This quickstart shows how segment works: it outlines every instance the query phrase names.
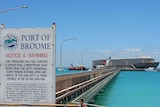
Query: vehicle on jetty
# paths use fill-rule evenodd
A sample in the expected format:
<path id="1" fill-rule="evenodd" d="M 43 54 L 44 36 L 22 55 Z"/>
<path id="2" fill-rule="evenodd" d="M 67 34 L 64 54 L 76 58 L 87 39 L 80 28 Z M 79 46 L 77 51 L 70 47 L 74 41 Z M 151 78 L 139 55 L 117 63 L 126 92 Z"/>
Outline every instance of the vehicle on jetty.
<path id="1" fill-rule="evenodd" d="M 68 70 L 88 70 L 88 68 L 87 68 L 83 65 L 81 65 L 73 66 L 71 63 L 71 67 L 68 68 Z"/>

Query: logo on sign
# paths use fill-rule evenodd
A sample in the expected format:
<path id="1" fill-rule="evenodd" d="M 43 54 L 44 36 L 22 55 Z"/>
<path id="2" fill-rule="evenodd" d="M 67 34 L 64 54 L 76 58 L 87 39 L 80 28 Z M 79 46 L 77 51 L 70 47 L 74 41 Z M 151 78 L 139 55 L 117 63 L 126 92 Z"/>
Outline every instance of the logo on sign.
<path id="1" fill-rule="evenodd" d="M 18 41 L 18 38 L 14 35 L 16 34 L 9 33 L 11 34 L 6 34 L 4 38 L 3 39 L 4 42 L 3 45 L 5 49 L 13 51 L 14 50 L 18 47 L 17 39 Z"/>

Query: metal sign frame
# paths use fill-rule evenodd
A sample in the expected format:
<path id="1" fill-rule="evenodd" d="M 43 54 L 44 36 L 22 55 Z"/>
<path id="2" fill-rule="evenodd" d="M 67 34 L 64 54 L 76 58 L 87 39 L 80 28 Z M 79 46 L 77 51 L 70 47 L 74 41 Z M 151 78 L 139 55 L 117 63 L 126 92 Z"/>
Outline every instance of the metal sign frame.
<path id="1" fill-rule="evenodd" d="M 0 90 L 0 103 L 12 103 L 18 104 L 16 103 L 35 104 L 47 103 L 54 104 L 55 102 L 56 83 L 55 64 L 55 51 L 56 27 L 55 22 L 52 27 L 53 28 L 2 28 L 0 31 L 0 39 L 1 43 L 0 48 Z"/>

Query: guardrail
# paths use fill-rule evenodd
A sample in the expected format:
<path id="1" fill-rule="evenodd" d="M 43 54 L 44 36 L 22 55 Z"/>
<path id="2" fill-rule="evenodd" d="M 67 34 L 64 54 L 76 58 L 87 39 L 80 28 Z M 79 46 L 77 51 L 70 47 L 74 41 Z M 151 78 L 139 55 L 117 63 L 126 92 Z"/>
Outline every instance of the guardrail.
<path id="1" fill-rule="evenodd" d="M 80 90 L 84 88 L 88 88 L 87 87 L 89 88 L 96 84 L 98 82 L 105 78 L 105 77 L 110 75 L 114 72 L 111 72 L 107 73 L 98 77 L 94 78 L 79 84 L 73 86 L 63 90 L 57 92 L 56 95 L 56 100 L 59 100 L 74 93 L 75 92 Z"/>
<path id="2" fill-rule="evenodd" d="M 89 102 L 92 98 L 93 100 L 93 97 L 107 84 L 111 79 L 112 81 L 113 76 L 114 78 L 116 74 L 117 75 L 118 72 L 114 72 L 116 73 L 112 73 L 112 75 L 110 75 L 106 78 L 94 86 L 90 89 L 85 92 L 73 100 L 72 103 L 79 101 L 81 100 L 79 99 L 84 99 L 84 101 Z"/>

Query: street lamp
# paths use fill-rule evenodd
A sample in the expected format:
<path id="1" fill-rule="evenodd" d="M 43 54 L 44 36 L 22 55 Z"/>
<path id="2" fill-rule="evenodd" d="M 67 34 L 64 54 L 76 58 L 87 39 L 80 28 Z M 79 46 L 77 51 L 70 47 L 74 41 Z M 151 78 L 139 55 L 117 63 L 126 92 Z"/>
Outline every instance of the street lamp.
<path id="1" fill-rule="evenodd" d="M 4 10 L 0 10 L 0 14 L 1 13 L 9 11 L 21 9 L 25 8 L 29 8 L 26 6 L 19 6 L 21 7 L 17 7 Z"/>
<path id="2" fill-rule="evenodd" d="M 83 64 L 83 51 L 87 50 L 91 50 L 93 48 L 88 48 L 81 51 L 81 64 Z"/>
<path id="3" fill-rule="evenodd" d="M 62 46 L 64 42 L 71 40 L 76 40 L 76 38 L 68 38 L 70 39 L 66 39 L 61 42 L 60 47 L 60 76 L 62 73 Z"/>

